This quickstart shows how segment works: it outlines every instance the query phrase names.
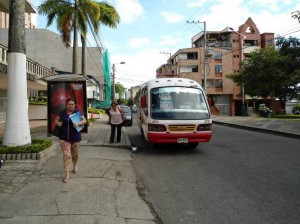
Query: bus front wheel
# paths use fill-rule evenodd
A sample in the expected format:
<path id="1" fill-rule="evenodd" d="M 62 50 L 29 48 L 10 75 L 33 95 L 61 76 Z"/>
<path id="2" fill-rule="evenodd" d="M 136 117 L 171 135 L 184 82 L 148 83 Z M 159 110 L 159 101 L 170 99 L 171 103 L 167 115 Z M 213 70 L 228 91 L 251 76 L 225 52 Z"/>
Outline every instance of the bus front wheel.
<path id="1" fill-rule="evenodd" d="M 188 143 L 188 147 L 192 149 L 197 147 L 198 145 L 198 143 Z"/>

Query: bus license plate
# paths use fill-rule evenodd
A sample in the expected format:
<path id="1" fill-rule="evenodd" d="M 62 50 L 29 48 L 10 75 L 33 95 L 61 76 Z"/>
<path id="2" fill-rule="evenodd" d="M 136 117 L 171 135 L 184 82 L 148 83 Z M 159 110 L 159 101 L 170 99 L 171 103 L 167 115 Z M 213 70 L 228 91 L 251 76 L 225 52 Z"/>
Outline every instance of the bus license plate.
<path id="1" fill-rule="evenodd" d="M 188 143 L 188 139 L 186 138 L 177 138 L 177 143 Z"/>

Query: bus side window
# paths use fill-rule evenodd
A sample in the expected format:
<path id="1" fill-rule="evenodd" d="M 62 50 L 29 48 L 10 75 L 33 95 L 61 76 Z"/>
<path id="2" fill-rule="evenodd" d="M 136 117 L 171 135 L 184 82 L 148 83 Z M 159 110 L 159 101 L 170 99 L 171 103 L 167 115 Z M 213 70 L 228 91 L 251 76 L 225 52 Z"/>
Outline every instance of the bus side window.
<path id="1" fill-rule="evenodd" d="M 141 96 L 141 100 L 140 104 L 142 108 L 145 108 L 147 104 L 146 103 L 146 97 L 147 96 L 143 95 Z"/>
<path id="2" fill-rule="evenodd" d="M 142 93 L 140 101 L 140 105 L 142 109 L 143 110 L 145 115 L 148 116 L 148 112 L 147 105 L 148 105 L 147 98 L 147 88 L 143 88 L 145 89 L 142 89 Z"/>
<path id="3" fill-rule="evenodd" d="M 147 106 L 147 88 L 143 88 L 141 91 L 141 94 L 140 105 L 142 108 L 146 108 Z"/>

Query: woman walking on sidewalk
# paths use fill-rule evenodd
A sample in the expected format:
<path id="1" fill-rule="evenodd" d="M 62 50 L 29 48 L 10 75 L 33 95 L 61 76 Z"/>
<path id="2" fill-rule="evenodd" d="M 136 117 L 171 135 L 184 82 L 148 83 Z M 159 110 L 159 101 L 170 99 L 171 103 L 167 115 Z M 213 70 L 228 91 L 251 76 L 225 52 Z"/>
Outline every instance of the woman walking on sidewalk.
<path id="1" fill-rule="evenodd" d="M 67 99 L 66 104 L 66 109 L 61 111 L 54 121 L 57 125 L 61 127 L 61 132 L 59 136 L 60 141 L 60 145 L 63 155 L 63 161 L 65 173 L 63 180 L 64 183 L 67 183 L 69 178 L 70 162 L 72 156 L 73 169 L 73 173 L 76 174 L 78 170 L 77 164 L 78 160 L 78 156 L 79 144 L 81 140 L 81 133 L 75 129 L 86 124 L 86 119 L 82 113 L 75 109 L 75 100 L 71 99 Z M 74 114 L 79 112 L 81 119 L 81 121 L 74 124 L 70 118 L 70 115 Z"/>
<path id="2" fill-rule="evenodd" d="M 116 127 L 117 129 L 117 137 L 116 141 L 118 144 L 121 140 L 121 129 L 123 124 L 124 112 L 120 107 L 118 107 L 116 102 L 112 102 L 111 105 L 111 107 L 108 114 L 109 116 L 109 117 L 111 128 L 110 143 L 114 143 L 115 133 Z"/>

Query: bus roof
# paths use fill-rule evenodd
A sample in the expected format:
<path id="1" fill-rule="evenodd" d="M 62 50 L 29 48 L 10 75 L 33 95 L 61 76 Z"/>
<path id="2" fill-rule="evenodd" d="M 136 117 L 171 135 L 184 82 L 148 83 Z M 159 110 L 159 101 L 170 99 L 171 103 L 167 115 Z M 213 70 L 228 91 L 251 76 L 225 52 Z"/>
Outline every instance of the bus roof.
<path id="1" fill-rule="evenodd" d="M 141 87 L 142 89 L 145 85 L 146 86 L 150 89 L 157 87 L 168 86 L 179 86 L 192 87 L 202 89 L 201 85 L 197 82 L 193 80 L 185 78 L 158 78 L 156 79 L 152 79 L 144 83 Z"/>

